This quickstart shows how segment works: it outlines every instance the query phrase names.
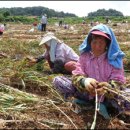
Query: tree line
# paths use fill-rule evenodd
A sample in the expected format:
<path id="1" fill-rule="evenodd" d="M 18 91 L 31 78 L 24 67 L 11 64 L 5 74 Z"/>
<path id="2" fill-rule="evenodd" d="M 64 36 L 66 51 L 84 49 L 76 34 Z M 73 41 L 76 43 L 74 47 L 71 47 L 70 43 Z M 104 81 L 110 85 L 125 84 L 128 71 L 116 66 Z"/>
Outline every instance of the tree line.
<path id="1" fill-rule="evenodd" d="M 63 11 L 59 12 L 52 9 L 47 8 L 45 7 L 40 6 L 36 7 L 27 7 L 23 8 L 21 7 L 5 8 L 0 8 L 0 12 L 3 13 L 5 13 L 11 16 L 40 16 L 44 14 L 44 13 L 48 15 L 47 16 L 51 18 L 52 17 L 78 17 L 74 14 L 70 13 L 64 13 Z M 99 10 L 92 12 L 88 13 L 88 16 L 85 17 L 89 17 L 102 16 L 123 16 L 123 13 L 115 10 L 113 9 L 106 10 L 104 9 L 99 9 Z"/>
<path id="2" fill-rule="evenodd" d="M 68 13 L 64 13 L 63 11 L 59 12 L 52 9 L 47 8 L 39 6 L 37 7 L 29 7 L 23 8 L 19 7 L 7 8 L 0 8 L 0 22 L 5 22 L 3 23 L 10 22 L 17 22 L 28 23 L 32 23 L 36 21 L 38 22 L 43 14 L 47 14 L 48 19 L 50 23 L 54 23 L 55 22 L 60 18 L 64 18 L 64 21 L 66 18 L 67 23 L 81 23 L 83 19 L 86 19 L 88 21 L 92 21 L 90 20 L 97 21 L 104 21 L 104 18 L 109 17 L 110 19 L 114 19 L 114 21 L 122 21 L 122 19 L 125 19 L 129 21 L 129 19 L 128 17 L 124 17 L 123 13 L 120 12 L 113 9 L 106 10 L 104 9 L 100 9 L 96 11 L 88 13 L 88 15 L 84 17 L 81 18 L 75 15 L 76 14 Z M 30 17 L 30 16 L 34 16 L 35 17 Z"/>
<path id="3" fill-rule="evenodd" d="M 102 16 L 124 16 L 122 12 L 114 10 L 115 9 L 104 10 L 106 9 L 99 9 L 99 10 L 92 12 L 88 13 L 88 17 Z"/>
<path id="4" fill-rule="evenodd" d="M 48 17 L 76 17 L 76 15 L 71 13 L 64 13 L 63 11 L 59 12 L 52 9 L 51 9 L 44 7 L 39 6 L 37 7 L 26 7 L 24 8 L 20 7 L 6 8 L 0 8 L 0 11 L 1 13 L 8 12 L 10 16 L 40 16 L 44 14 L 47 14 Z"/>

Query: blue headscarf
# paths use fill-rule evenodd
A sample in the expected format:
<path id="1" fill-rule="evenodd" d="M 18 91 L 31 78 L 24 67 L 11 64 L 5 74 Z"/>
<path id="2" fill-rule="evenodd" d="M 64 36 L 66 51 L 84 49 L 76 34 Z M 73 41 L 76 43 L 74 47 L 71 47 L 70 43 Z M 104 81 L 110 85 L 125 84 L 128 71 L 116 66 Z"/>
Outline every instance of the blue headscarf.
<path id="1" fill-rule="evenodd" d="M 98 30 L 103 32 L 107 34 L 108 34 L 111 39 L 110 46 L 109 46 L 107 55 L 109 63 L 110 64 L 116 68 L 121 69 L 123 65 L 122 66 L 123 62 L 122 64 L 122 59 L 124 56 L 125 55 L 124 52 L 122 52 L 116 39 L 114 32 L 107 26 L 103 24 L 99 24 L 99 25 L 93 27 L 88 34 L 88 35 L 80 46 L 79 49 L 81 55 L 83 52 L 89 52 L 91 49 L 91 47 L 89 43 L 88 44 L 88 39 L 91 34 L 92 31 L 94 30 Z"/>

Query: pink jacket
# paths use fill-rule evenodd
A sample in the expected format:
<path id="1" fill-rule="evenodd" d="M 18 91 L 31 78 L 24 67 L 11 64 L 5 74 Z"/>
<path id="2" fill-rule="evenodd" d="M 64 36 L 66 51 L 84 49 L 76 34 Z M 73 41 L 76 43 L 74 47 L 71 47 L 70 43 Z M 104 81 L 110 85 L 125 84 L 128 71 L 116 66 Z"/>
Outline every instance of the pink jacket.
<path id="1" fill-rule="evenodd" d="M 78 64 L 77 62 L 76 70 L 75 70 L 71 73 L 75 75 L 81 74 L 79 75 L 84 75 L 88 77 L 93 78 L 100 82 L 107 82 L 111 80 L 115 80 L 120 82 L 125 84 L 126 80 L 124 76 L 124 69 L 122 68 L 123 69 L 118 69 L 109 64 L 108 61 L 106 53 L 103 54 L 99 57 L 94 57 L 94 55 L 90 52 L 84 52 L 80 57 Z"/>

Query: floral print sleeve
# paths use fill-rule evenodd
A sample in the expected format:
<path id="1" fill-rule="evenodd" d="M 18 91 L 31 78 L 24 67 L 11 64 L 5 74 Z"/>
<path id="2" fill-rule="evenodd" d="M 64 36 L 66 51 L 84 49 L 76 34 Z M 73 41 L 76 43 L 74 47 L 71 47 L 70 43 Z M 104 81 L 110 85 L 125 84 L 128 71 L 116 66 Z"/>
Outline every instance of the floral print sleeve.
<path id="1" fill-rule="evenodd" d="M 118 81 L 112 80 L 110 80 L 109 83 L 113 89 L 121 90 L 125 88 L 125 85 Z"/>
<path id="2" fill-rule="evenodd" d="M 120 90 L 123 90 L 125 87 L 125 85 L 120 82 L 114 80 L 110 80 L 108 83 L 110 84 L 110 88 L 108 88 L 117 92 Z M 114 98 L 115 94 L 112 92 L 108 91 L 107 90 L 106 97 L 110 98 Z"/>
<path id="3" fill-rule="evenodd" d="M 83 76 L 79 75 L 73 75 L 72 78 L 72 84 L 76 87 L 79 92 L 83 92 L 85 87 L 83 81 L 86 77 L 82 75 Z"/>

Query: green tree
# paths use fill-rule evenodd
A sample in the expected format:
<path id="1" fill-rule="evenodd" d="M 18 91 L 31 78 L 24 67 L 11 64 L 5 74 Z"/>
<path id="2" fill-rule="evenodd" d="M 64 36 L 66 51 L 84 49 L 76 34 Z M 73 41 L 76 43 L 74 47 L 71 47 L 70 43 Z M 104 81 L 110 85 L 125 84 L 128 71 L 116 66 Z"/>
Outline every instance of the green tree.
<path id="1" fill-rule="evenodd" d="M 3 16 L 6 17 L 10 16 L 10 15 L 9 11 L 5 11 L 4 13 L 3 11 Z"/>
<path id="2" fill-rule="evenodd" d="M 113 9 L 106 10 L 104 9 L 101 9 L 97 10 L 98 11 L 88 13 L 88 17 L 102 16 L 123 16 L 123 13 L 120 12 Z"/>

